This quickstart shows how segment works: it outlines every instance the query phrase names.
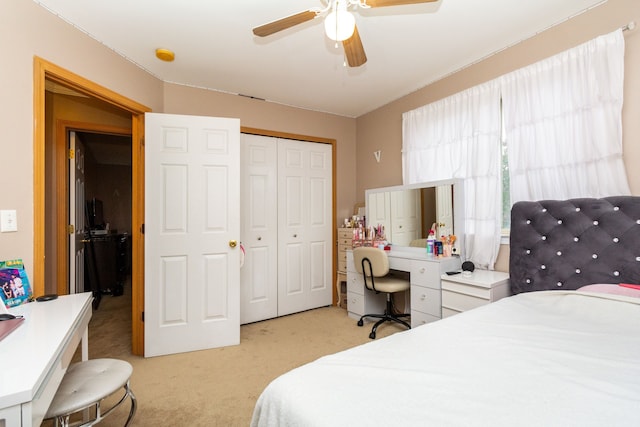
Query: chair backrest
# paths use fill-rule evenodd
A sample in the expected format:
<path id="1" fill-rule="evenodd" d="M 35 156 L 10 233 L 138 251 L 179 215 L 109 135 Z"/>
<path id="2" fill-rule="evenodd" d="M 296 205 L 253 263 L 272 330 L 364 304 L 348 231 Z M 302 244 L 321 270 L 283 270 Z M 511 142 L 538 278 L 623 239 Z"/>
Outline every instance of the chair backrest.
<path id="1" fill-rule="evenodd" d="M 374 247 L 359 247 L 353 249 L 354 266 L 357 272 L 369 277 L 371 276 L 371 270 L 374 278 L 375 277 L 382 277 L 387 275 L 389 271 L 389 264 L 388 257 L 385 251 Z M 363 261 L 368 259 L 371 264 L 371 269 L 369 271 L 368 263 L 365 261 L 365 267 L 363 271 Z"/>

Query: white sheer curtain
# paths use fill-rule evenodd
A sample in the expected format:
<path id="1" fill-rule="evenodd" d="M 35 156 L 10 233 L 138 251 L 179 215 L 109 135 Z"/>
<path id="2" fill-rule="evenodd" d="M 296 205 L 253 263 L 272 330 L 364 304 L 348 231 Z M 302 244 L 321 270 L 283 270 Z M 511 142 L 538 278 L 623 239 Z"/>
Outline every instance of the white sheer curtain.
<path id="1" fill-rule="evenodd" d="M 557 55 L 501 77 L 506 137 L 509 163 L 511 203 L 523 200 L 562 199 L 577 197 L 599 197 L 630 194 L 622 154 L 622 135 L 621 112 L 623 99 L 624 38 L 620 29 Z"/>
<path id="2" fill-rule="evenodd" d="M 500 245 L 501 219 L 500 135 L 501 131 L 500 106 L 500 88 L 495 80 L 403 114 L 403 184 L 409 184 L 453 178 L 462 179 L 464 187 L 465 211 L 464 237 L 465 257 L 481 268 L 493 269 Z"/>

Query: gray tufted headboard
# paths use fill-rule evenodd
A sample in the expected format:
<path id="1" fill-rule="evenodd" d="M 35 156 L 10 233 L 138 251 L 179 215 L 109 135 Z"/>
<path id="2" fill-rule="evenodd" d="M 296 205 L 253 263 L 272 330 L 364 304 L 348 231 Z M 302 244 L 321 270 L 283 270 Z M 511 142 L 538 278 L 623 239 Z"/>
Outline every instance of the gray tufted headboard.
<path id="1" fill-rule="evenodd" d="M 512 294 L 542 290 L 574 290 L 585 285 L 597 283 L 640 283 L 640 197 L 630 196 L 617 196 L 598 199 L 585 198 L 560 201 L 554 200 L 514 203 L 511 213 L 510 254 L 509 267 Z"/>

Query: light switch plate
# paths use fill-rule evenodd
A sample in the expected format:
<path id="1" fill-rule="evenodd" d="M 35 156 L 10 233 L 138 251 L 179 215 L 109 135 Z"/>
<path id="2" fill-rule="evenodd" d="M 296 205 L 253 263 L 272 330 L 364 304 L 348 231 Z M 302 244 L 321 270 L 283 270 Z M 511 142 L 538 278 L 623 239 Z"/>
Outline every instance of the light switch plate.
<path id="1" fill-rule="evenodd" d="M 0 210 L 0 232 L 15 232 L 18 230 L 17 225 L 17 217 L 16 210 Z"/>

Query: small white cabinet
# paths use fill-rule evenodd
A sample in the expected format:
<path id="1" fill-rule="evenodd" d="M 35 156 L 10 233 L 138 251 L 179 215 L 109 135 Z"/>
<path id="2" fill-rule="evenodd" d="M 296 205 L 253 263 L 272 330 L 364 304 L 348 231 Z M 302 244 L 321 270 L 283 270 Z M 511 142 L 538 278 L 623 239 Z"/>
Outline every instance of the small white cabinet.
<path id="1" fill-rule="evenodd" d="M 493 302 L 510 295 L 509 278 L 508 273 L 495 271 L 480 270 L 476 270 L 469 275 L 458 274 L 450 276 L 445 274 L 441 276 L 442 282 L 442 316 L 443 318 Z"/>
<path id="2" fill-rule="evenodd" d="M 346 253 L 347 287 L 347 310 L 350 317 L 359 319 L 363 314 L 379 313 L 383 313 L 386 307 L 386 298 L 384 293 L 377 294 L 365 288 L 363 275 L 356 272 L 353 260 L 353 252 L 348 249 Z"/>

